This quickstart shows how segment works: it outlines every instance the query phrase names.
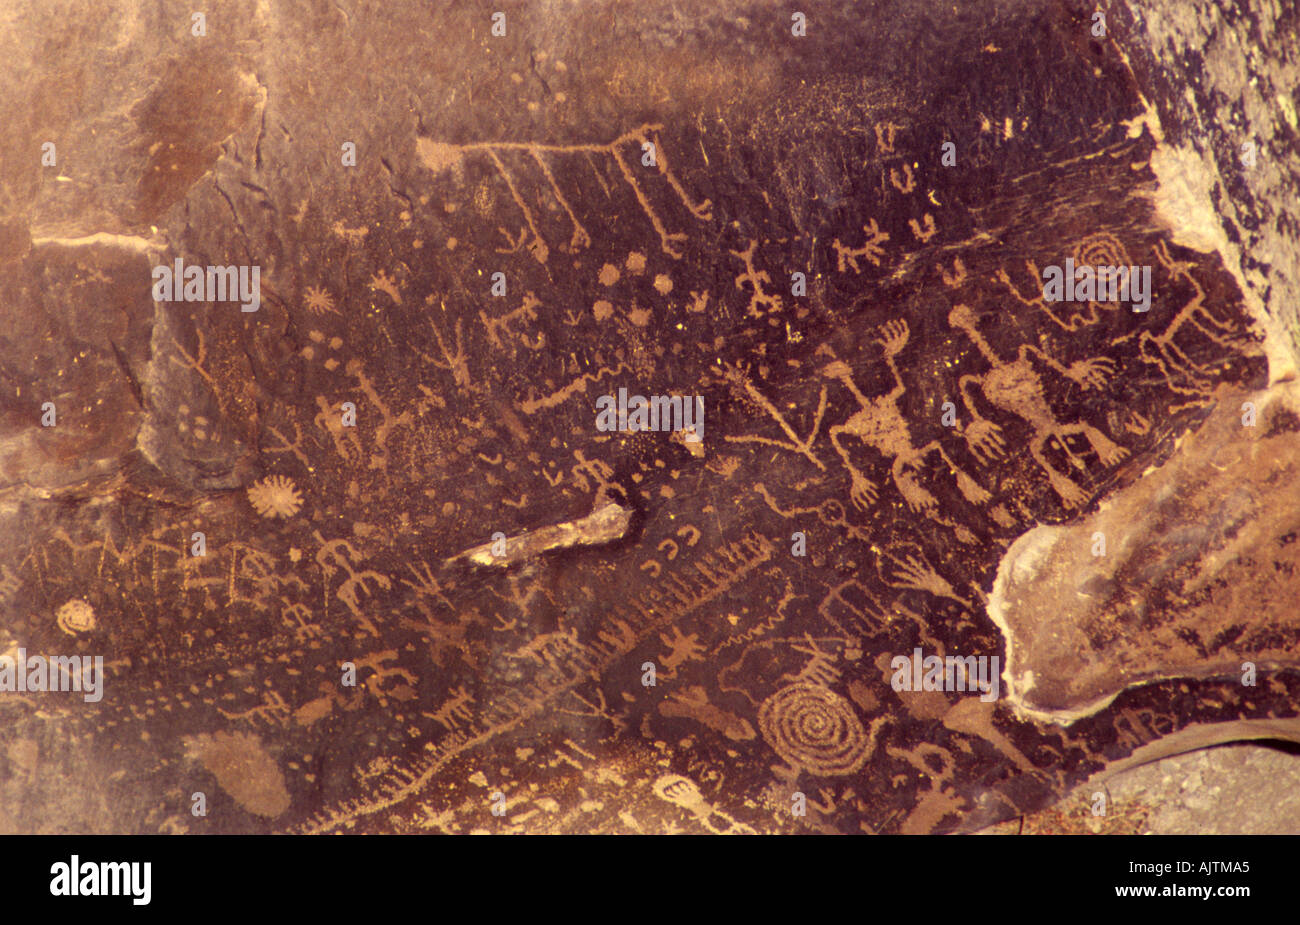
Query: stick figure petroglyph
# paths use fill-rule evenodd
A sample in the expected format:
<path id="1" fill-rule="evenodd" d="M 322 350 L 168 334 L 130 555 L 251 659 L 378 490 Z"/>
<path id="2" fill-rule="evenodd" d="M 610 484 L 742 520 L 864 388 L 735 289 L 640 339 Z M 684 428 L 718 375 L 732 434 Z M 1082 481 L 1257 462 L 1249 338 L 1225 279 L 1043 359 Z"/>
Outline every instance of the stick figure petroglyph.
<path id="1" fill-rule="evenodd" d="M 1071 458 L 1082 468 L 1067 445 L 1066 438 L 1072 435 L 1083 435 L 1105 466 L 1114 465 L 1126 458 L 1129 453 L 1095 427 L 1084 422 L 1065 424 L 1056 418 L 1045 397 L 1043 380 L 1030 358 L 1035 355 L 1048 366 L 1086 390 L 1100 388 L 1114 372 L 1114 363 L 1104 358 L 1088 358 L 1066 367 L 1034 345 L 1021 345 L 1014 361 L 1003 361 L 978 331 L 975 313 L 965 305 L 958 305 L 950 312 L 949 323 L 964 332 L 993 368 L 983 375 L 965 375 L 958 382 L 964 404 L 975 421 L 966 428 L 965 436 L 976 457 L 986 463 L 1003 456 L 1006 450 L 1000 427 L 980 414 L 969 390 L 977 386 L 991 404 L 1028 422 L 1035 432 L 1028 450 L 1066 507 L 1078 507 L 1087 501 L 1087 494 L 1079 485 L 1052 467 L 1042 450 L 1053 437 Z"/>
<path id="2" fill-rule="evenodd" d="M 955 474 L 959 490 L 974 504 L 989 500 L 990 494 L 952 460 L 936 440 L 918 447 L 914 444 L 908 424 L 898 407 L 898 400 L 906 390 L 895 359 L 908 342 L 909 328 L 904 320 L 892 320 L 883 326 L 878 341 L 884 349 L 884 357 L 896 385 L 888 394 L 869 398 L 862 394 L 852 380 L 850 368 L 842 361 L 833 361 L 821 370 L 823 375 L 840 381 L 849 389 L 861 408 L 844 423 L 829 428 L 830 439 L 852 479 L 851 498 L 856 507 L 863 509 L 876 501 L 878 487 L 856 467 L 841 440 L 845 435 L 854 437 L 892 460 L 891 475 L 901 495 L 913 510 L 931 513 L 937 508 L 937 499 L 922 487 L 912 470 L 919 469 L 930 454 L 938 454 Z"/>
<path id="3" fill-rule="evenodd" d="M 764 316 L 764 312 L 773 313 L 780 311 L 783 304 L 779 295 L 766 292 L 763 287 L 764 283 L 772 283 L 769 275 L 766 271 L 755 269 L 754 256 L 758 244 L 757 240 L 751 239 L 748 248 L 743 251 L 729 251 L 731 255 L 743 261 L 745 266 L 745 272 L 737 275 L 734 282 L 736 288 L 744 291 L 747 283 L 752 294 L 746 311 L 749 317 L 760 318 Z"/>

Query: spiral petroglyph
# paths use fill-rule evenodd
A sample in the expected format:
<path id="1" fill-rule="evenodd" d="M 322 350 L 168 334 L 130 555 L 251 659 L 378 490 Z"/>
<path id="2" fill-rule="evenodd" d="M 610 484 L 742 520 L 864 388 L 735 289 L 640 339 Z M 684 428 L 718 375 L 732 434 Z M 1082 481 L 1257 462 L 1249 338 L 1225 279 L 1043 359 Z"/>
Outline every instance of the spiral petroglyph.
<path id="1" fill-rule="evenodd" d="M 59 608 L 56 613 L 56 623 L 61 630 L 70 635 L 91 632 L 95 627 L 95 617 L 93 609 L 85 600 L 74 599 L 68 601 Z"/>
<path id="2" fill-rule="evenodd" d="M 771 696 L 760 707 L 758 719 L 763 737 L 782 759 L 794 766 L 822 776 L 840 776 L 854 773 L 862 767 L 870 752 L 870 743 L 868 734 L 849 702 L 829 689 L 813 684 L 799 683 L 784 688 Z"/>

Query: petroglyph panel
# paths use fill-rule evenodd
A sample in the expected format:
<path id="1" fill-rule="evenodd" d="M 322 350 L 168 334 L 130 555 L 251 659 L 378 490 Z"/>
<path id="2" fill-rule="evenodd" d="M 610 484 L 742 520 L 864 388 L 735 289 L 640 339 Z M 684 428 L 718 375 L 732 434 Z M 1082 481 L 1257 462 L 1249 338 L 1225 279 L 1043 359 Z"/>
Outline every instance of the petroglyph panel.
<path id="1" fill-rule="evenodd" d="M 656 0 L 564 8 L 505 3 L 509 34 L 495 38 L 478 10 L 402 2 L 284 8 L 214 1 L 204 54 L 185 58 L 192 36 L 128 22 L 113 41 L 64 36 L 87 83 L 106 67 L 122 73 L 84 113 L 59 102 L 59 166 L 5 167 L 0 272 L 12 332 L 0 338 L 0 649 L 104 656 L 104 698 L 0 690 L 4 743 L 36 741 L 39 775 L 0 779 L 0 827 L 14 831 L 177 832 L 919 833 L 972 830 L 1039 808 L 1152 743 L 1197 728 L 1297 716 L 1293 621 L 1283 613 L 1295 531 L 1276 513 L 1297 418 L 1268 391 L 1282 377 L 1275 328 L 1224 253 L 1190 245 L 1160 210 L 1168 143 L 1130 47 L 1090 38 L 1088 18 L 1065 3 L 977 2 L 980 28 L 903 0 L 876 11 L 828 5 L 797 38 L 784 8 L 723 6 L 675 17 Z M 151 267 L 259 265 L 261 307 L 151 299 Z M 1043 271 L 1066 263 L 1149 268 L 1150 304 L 1045 298 Z M 894 658 L 997 658 L 1001 696 L 897 685 Z M 596 400 L 619 394 L 700 401 L 707 427 L 597 429 Z M 14 115 L 16 149 L 37 151 L 51 127 Z M 1113 524 L 1161 503 L 1161 521 L 1126 532 Z M 1173 493 L 1215 525 L 1191 533 Z M 1258 661 L 1256 683 L 1241 684 L 1239 660 Z M 84 799 L 49 781 L 94 782 Z M 1110 544 L 1101 562 L 1088 545 L 1099 530 Z"/>

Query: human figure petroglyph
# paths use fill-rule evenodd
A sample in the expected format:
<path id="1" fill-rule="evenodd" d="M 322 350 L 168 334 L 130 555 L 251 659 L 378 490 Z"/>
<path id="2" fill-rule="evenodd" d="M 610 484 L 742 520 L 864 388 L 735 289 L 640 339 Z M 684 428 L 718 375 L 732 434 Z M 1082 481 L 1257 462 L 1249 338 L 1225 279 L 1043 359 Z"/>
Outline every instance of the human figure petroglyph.
<path id="1" fill-rule="evenodd" d="M 570 476 L 580 491 L 586 493 L 594 489 L 587 479 L 588 475 L 595 483 L 594 490 L 599 494 L 608 494 L 619 491 L 618 487 L 610 481 L 614 475 L 614 469 L 602 459 L 587 459 L 581 450 L 574 450 L 573 454 L 578 463 L 570 468 Z"/>
<path id="2" fill-rule="evenodd" d="M 391 581 L 385 574 L 372 570 L 355 570 L 351 563 L 361 563 L 365 558 L 347 540 L 341 539 L 326 541 L 319 531 L 313 531 L 313 538 L 321 544 L 315 558 L 324 575 L 326 583 L 326 607 L 328 607 L 328 583 L 341 568 L 349 576 L 344 580 L 335 593 L 336 598 L 344 603 L 365 629 L 373 635 L 379 636 L 379 632 L 370 619 L 361 613 L 359 606 L 359 594 L 372 594 L 366 582 L 372 582 L 379 588 L 391 590 Z"/>
<path id="3" fill-rule="evenodd" d="M 354 359 L 348 362 L 345 368 L 348 375 L 356 379 L 358 386 L 366 397 L 370 406 L 379 412 L 380 421 L 374 428 L 371 442 L 374 450 L 369 465 L 369 469 L 378 469 L 387 474 L 389 454 L 387 443 L 390 434 L 402 427 L 411 425 L 414 419 L 414 412 L 410 408 L 397 415 L 393 415 L 374 384 L 366 374 L 360 360 Z M 349 427 L 349 431 L 356 429 Z"/>
<path id="4" fill-rule="evenodd" d="M 743 251 L 729 251 L 731 255 L 743 261 L 745 266 L 745 272 L 737 275 L 734 282 L 736 288 L 744 291 L 747 283 L 751 294 L 747 310 L 747 315 L 754 318 L 762 318 L 765 312 L 774 313 L 781 310 L 782 304 L 780 296 L 765 291 L 762 284 L 771 282 L 769 274 L 765 271 L 757 270 L 754 264 L 754 255 L 757 248 L 757 240 L 751 239 L 747 248 Z"/>
<path id="5" fill-rule="evenodd" d="M 292 601 L 287 597 L 281 596 L 279 600 L 284 606 L 281 611 L 281 621 L 293 631 L 296 640 L 303 642 L 308 641 L 323 634 L 321 629 L 311 621 L 312 613 L 308 607 L 301 603 Z"/>
<path id="6" fill-rule="evenodd" d="M 676 626 L 672 626 L 672 637 L 663 632 L 659 634 L 660 641 L 669 648 L 669 652 L 658 657 L 665 670 L 663 677 L 672 679 L 676 677 L 678 665 L 694 660 L 700 660 L 706 653 L 706 647 L 700 643 L 697 633 L 685 634 Z"/>
<path id="7" fill-rule="evenodd" d="M 670 774 L 662 776 L 655 781 L 653 787 L 654 793 L 665 801 L 681 807 L 694 815 L 698 823 L 714 834 L 754 834 L 754 830 L 747 825 L 738 822 L 706 801 L 695 782 L 681 775 Z"/>
<path id="8" fill-rule="evenodd" d="M 959 490 L 971 503 L 982 503 L 992 496 L 957 465 L 936 440 L 917 447 L 913 441 L 911 430 L 897 403 L 907 389 L 897 368 L 896 357 L 908 343 L 909 329 L 904 320 L 893 320 L 885 324 L 877 341 L 884 349 L 884 357 L 895 383 L 893 389 L 884 395 L 868 398 L 856 387 L 847 364 L 836 359 L 821 370 L 824 376 L 839 380 L 852 393 L 860 408 L 843 424 L 832 426 L 829 430 L 830 439 L 851 477 L 851 498 L 855 506 L 863 511 L 877 500 L 878 488 L 854 463 L 842 440 L 845 436 L 854 437 L 891 460 L 891 474 L 899 492 L 912 510 L 929 513 L 937 510 L 937 499 L 924 488 L 913 474 L 930 454 L 937 454 L 955 474 Z"/>
<path id="9" fill-rule="evenodd" d="M 1066 424 L 1057 419 L 1046 399 L 1043 380 L 1030 357 L 1035 356 L 1052 369 L 1088 390 L 1101 388 L 1114 371 L 1114 364 L 1106 358 L 1088 358 L 1066 367 L 1034 345 L 1021 345 L 1014 361 L 1007 362 L 998 355 L 979 332 L 975 313 L 965 305 L 958 305 L 949 314 L 950 325 L 962 329 L 993 369 L 981 375 L 964 375 L 958 382 L 964 404 L 974 420 L 965 430 L 966 439 L 977 458 L 986 463 L 1003 456 L 1006 450 L 1000 427 L 980 414 L 969 390 L 977 386 L 991 404 L 1028 422 L 1035 432 L 1028 450 L 1066 507 L 1078 507 L 1087 501 L 1087 493 L 1072 480 L 1052 467 L 1044 453 L 1044 446 L 1054 438 L 1074 460 L 1066 440 L 1071 435 L 1083 435 L 1105 466 L 1115 465 L 1128 456 L 1128 452 L 1095 427 L 1085 422 Z"/>

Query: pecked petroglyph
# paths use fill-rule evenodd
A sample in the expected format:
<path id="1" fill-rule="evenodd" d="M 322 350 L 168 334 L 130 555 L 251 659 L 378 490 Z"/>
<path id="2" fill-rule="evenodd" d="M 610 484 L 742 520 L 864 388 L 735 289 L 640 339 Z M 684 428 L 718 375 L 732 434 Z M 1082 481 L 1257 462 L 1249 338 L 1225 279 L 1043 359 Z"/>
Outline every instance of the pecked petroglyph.
<path id="1" fill-rule="evenodd" d="M 524 219 L 528 235 L 522 235 L 513 243 L 512 251 L 524 246 L 541 265 L 547 263 L 551 248 L 539 226 L 537 207 L 529 203 L 518 187 L 515 172 L 530 166 L 539 171 L 572 225 L 572 235 L 566 248 L 574 252 L 591 247 L 591 236 L 574 211 L 548 163 L 550 159 L 579 155 L 596 155 L 612 163 L 632 192 L 640 209 L 658 236 L 662 251 L 676 260 L 684 256 L 678 244 L 686 239 L 685 233 L 667 231 L 663 218 L 648 199 L 643 179 L 638 178 L 632 167 L 633 159 L 654 167 L 658 175 L 690 215 L 703 223 L 712 219 L 711 201 L 694 202 L 671 169 L 657 134 L 664 125 L 646 123 L 604 144 L 555 145 L 532 142 L 484 142 L 456 145 L 421 137 L 416 139 L 416 153 L 421 163 L 436 174 L 452 173 L 463 176 L 465 158 L 480 153 L 490 161 Z M 511 170 L 502 158 L 510 154 L 527 156 L 528 162 Z"/>
<path id="2" fill-rule="evenodd" d="M 759 3 L 739 43 L 727 8 L 667 25 L 638 3 L 622 4 L 615 29 L 591 27 L 610 10 L 605 0 L 566 8 L 564 36 L 512 22 L 519 47 L 455 25 L 478 14 L 394 0 L 385 18 L 329 13 L 268 43 L 241 17 L 228 17 L 239 73 L 275 75 L 256 114 L 218 98 L 232 64 L 125 21 L 112 49 L 80 36 L 68 48 L 123 75 L 63 125 L 76 158 L 5 183 L 0 272 L 14 323 L 1 341 L 0 649 L 103 651 L 106 696 L 96 705 L 0 700 L 9 736 L 64 746 L 43 756 L 52 779 L 112 780 L 114 797 L 97 805 L 67 799 L 67 788 L 5 787 L 0 819 L 48 819 L 50 826 L 202 832 L 949 832 L 1032 811 L 1164 737 L 1257 716 L 1281 729 L 1300 702 L 1284 612 L 1294 547 L 1282 497 L 1294 422 L 1261 394 L 1287 331 L 1273 324 L 1263 354 L 1257 317 L 1286 249 L 1239 254 L 1236 269 L 1152 210 L 1178 159 L 1162 155 L 1145 72 L 1116 41 L 1091 44 L 1059 3 L 987 19 L 987 35 L 906 0 L 888 20 L 832 3 L 811 17 L 808 37 L 776 40 Z M 699 397 L 710 410 L 708 442 L 594 425 L 593 401 L 620 392 Z M 151 299 L 150 265 L 263 266 L 260 310 Z M 1042 299 L 1041 267 L 1151 265 L 1150 308 Z M 1008 665 L 997 700 L 891 686 L 890 660 L 917 651 Z M 1202 187 L 1211 221 L 1251 179 L 1222 165 Z M 133 102 L 176 84 L 197 128 Z M 1275 187 L 1268 213 L 1226 240 L 1284 232 L 1291 224 Z M 999 583 L 1028 545 L 1045 550 L 1038 579 Z M 345 47 L 393 49 L 384 66 L 333 67 Z M 439 28 L 440 55 L 407 55 L 415 22 Z M 1210 151 L 1234 149 L 1209 120 L 1187 122 Z M 1281 133 L 1254 176 L 1276 178 L 1287 159 Z M 1227 395 L 1256 404 L 1258 425 L 1232 424 Z M 1189 522 L 1158 492 L 1185 484 Z M 15 150 L 41 150 L 19 111 Z M 192 816 L 185 795 L 206 791 L 209 815 Z M 76 229 L 76 247 L 48 241 L 50 228 Z M 1257 685 L 1242 684 L 1235 660 L 1255 662 Z M 1059 618 L 1060 641 L 1024 616 Z M 1088 708 L 1066 727 L 1033 719 Z M 1106 557 L 1093 557 L 1089 530 L 1108 534 Z"/>

